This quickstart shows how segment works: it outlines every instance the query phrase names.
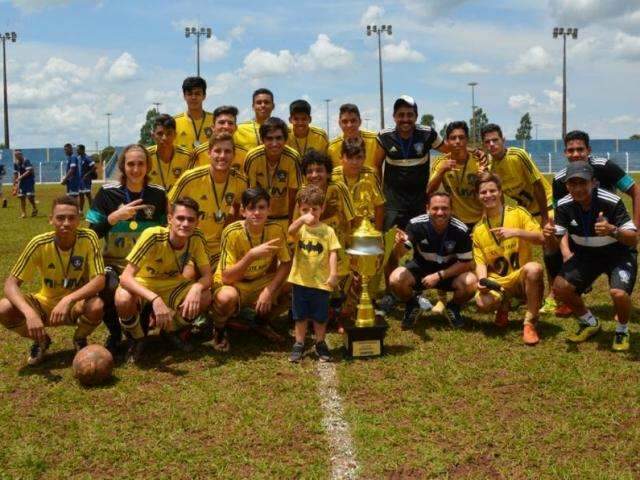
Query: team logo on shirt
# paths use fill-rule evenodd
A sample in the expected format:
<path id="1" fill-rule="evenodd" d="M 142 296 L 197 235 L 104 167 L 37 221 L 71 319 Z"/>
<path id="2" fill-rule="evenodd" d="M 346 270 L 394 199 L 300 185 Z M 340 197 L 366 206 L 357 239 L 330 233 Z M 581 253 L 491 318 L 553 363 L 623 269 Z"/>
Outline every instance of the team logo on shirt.
<path id="1" fill-rule="evenodd" d="M 621 283 L 628 284 L 630 280 L 630 273 L 625 270 L 620 270 L 618 273 Z"/>
<path id="2" fill-rule="evenodd" d="M 416 143 L 414 143 L 414 148 L 417 154 L 420 156 L 423 154 L 424 148 L 424 143 L 420 142 Z"/>
<path id="3" fill-rule="evenodd" d="M 211 137 L 212 133 L 212 128 L 210 127 L 205 127 L 204 131 L 207 138 Z"/>
<path id="4" fill-rule="evenodd" d="M 570 223 L 571 226 L 575 227 L 579 226 L 578 225 L 575 219 L 572 219 Z"/>
<path id="5" fill-rule="evenodd" d="M 456 242 L 454 241 L 445 241 L 444 244 L 445 248 L 447 251 L 448 252 L 452 252 L 455 247 Z"/>
<path id="6" fill-rule="evenodd" d="M 229 192 L 227 193 L 226 193 L 224 198 L 227 205 L 232 205 L 235 195 L 233 192 Z"/>
<path id="7" fill-rule="evenodd" d="M 80 270 L 83 264 L 84 258 L 80 256 L 72 256 L 70 260 L 71 265 L 72 265 L 75 270 Z"/>
<path id="8" fill-rule="evenodd" d="M 287 177 L 287 172 L 284 170 L 278 170 L 276 173 L 276 178 L 280 181 L 285 181 L 285 180 Z"/>
<path id="9" fill-rule="evenodd" d="M 309 253 L 316 252 L 317 254 L 321 254 L 322 253 L 324 249 L 322 245 L 318 242 L 308 241 L 304 242 L 300 240 L 299 239 L 298 246 L 300 250 L 305 251 Z"/>
<path id="10" fill-rule="evenodd" d="M 199 200 L 206 201 L 208 198 L 206 194 L 205 195 L 201 195 L 201 198 L 200 196 Z"/>
<path id="11" fill-rule="evenodd" d="M 178 167 L 173 169 L 173 174 L 175 177 L 179 177 L 180 176 L 182 172 L 182 168 L 181 168 Z"/>
<path id="12" fill-rule="evenodd" d="M 147 266 L 146 267 L 147 272 L 151 275 L 155 275 L 156 274 L 156 270 L 153 267 Z"/>
<path id="13" fill-rule="evenodd" d="M 143 212 L 146 218 L 148 219 L 152 219 L 155 212 L 155 208 L 157 208 L 153 205 L 148 205 L 143 208 Z"/>
<path id="14" fill-rule="evenodd" d="M 50 269 L 55 269 L 55 265 L 53 263 L 49 263 L 47 268 Z"/>

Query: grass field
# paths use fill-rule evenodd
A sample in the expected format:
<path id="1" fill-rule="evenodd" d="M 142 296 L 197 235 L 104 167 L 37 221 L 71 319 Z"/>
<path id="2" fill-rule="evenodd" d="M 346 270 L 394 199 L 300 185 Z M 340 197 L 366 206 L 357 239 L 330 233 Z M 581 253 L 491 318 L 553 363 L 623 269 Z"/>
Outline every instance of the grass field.
<path id="1" fill-rule="evenodd" d="M 572 319 L 545 318 L 541 324 L 542 342 L 534 348 L 526 348 L 520 340 L 522 311 L 511 313 L 512 324 L 505 332 L 495 329 L 491 318 L 467 311 L 473 322 L 463 330 L 453 331 L 438 316 L 423 317 L 413 332 L 401 332 L 397 319 L 390 319 L 387 356 L 370 361 L 337 362 L 338 387 L 355 444 L 360 478 L 549 478 L 640 479 L 640 339 L 637 326 L 639 295 L 635 292 L 631 352 L 617 355 L 609 350 L 614 326 L 605 280 L 601 278 L 587 300 L 602 321 L 605 330 L 592 341 L 577 347 L 565 343 L 566 331 L 575 327 Z M 74 381 L 69 366 L 72 358 L 71 329 L 54 329 L 52 352 L 44 365 L 32 369 L 24 366 L 29 343 L 0 330 L 0 478 L 330 478 L 331 454 L 323 424 L 315 361 L 310 359 L 292 367 L 287 360 L 290 343 L 280 348 L 249 335 L 233 333 L 231 354 L 220 354 L 204 343 L 191 356 L 164 350 L 159 343 L 141 367 L 118 366 L 112 383 L 98 388 L 83 389 Z M 0 267 L 3 280 L 28 238 L 49 228 L 44 215 L 60 186 L 43 186 L 38 189 L 41 214 L 37 219 L 18 219 L 17 202 L 12 198 L 9 209 L 0 210 L 0 238 L 4 239 Z M 333 333 L 328 340 L 339 360 L 341 337 Z M 107 333 L 101 326 L 91 339 L 101 343 Z"/>

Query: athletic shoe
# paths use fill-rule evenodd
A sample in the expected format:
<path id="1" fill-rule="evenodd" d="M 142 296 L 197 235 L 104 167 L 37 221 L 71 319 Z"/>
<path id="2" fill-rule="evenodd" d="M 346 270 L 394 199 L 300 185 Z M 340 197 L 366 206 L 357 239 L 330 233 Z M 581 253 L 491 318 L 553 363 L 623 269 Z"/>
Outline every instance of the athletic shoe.
<path id="1" fill-rule="evenodd" d="M 392 295 L 387 293 L 379 301 L 378 299 L 377 305 L 378 309 L 382 310 L 385 315 L 389 315 L 394 308 L 397 302 L 396 298 Z"/>
<path id="2" fill-rule="evenodd" d="M 228 338 L 227 331 L 226 327 L 214 327 L 213 338 L 213 346 L 215 350 L 222 352 L 228 352 L 230 348 L 230 344 Z"/>
<path id="3" fill-rule="evenodd" d="M 124 360 L 128 363 L 138 363 L 142 358 L 146 344 L 145 338 L 137 339 L 129 338 L 129 344 L 128 349 Z"/>
<path id="4" fill-rule="evenodd" d="M 525 344 L 531 346 L 536 345 L 539 341 L 539 337 L 534 324 L 526 323 L 523 328 L 523 340 Z"/>
<path id="5" fill-rule="evenodd" d="M 589 325 L 580 323 L 575 333 L 571 334 L 567 337 L 567 340 L 573 343 L 580 343 L 585 341 L 594 335 L 599 331 L 601 327 L 599 321 L 593 326 Z"/>
<path id="6" fill-rule="evenodd" d="M 321 362 L 330 362 L 331 360 L 331 355 L 328 347 L 325 341 L 320 341 L 315 344 L 315 350 L 318 357 Z"/>
<path id="7" fill-rule="evenodd" d="M 494 320 L 494 324 L 499 327 L 501 328 L 505 328 L 508 324 L 509 319 L 508 317 L 509 311 L 505 309 L 501 308 L 499 308 L 496 312 L 496 314 Z"/>
<path id="8" fill-rule="evenodd" d="M 39 210 L 35 209 L 33 210 L 32 211 L 31 217 L 32 215 L 32 217 L 36 217 L 38 215 L 38 211 Z"/>
<path id="9" fill-rule="evenodd" d="M 119 335 L 115 335 L 109 334 L 106 340 L 104 345 L 107 350 L 109 350 L 112 355 L 115 356 L 118 350 L 121 343 L 121 334 Z"/>
<path id="10" fill-rule="evenodd" d="M 51 343 L 51 338 L 46 334 L 44 340 L 41 342 L 34 342 L 31 347 L 27 362 L 29 365 L 33 366 L 41 363 Z"/>
<path id="11" fill-rule="evenodd" d="M 445 315 L 445 311 L 447 307 L 445 305 L 441 300 L 438 300 L 436 304 L 432 307 L 431 311 L 437 315 Z"/>
<path id="12" fill-rule="evenodd" d="M 288 360 L 292 363 L 298 363 L 302 360 L 304 353 L 305 348 L 304 343 L 299 342 L 295 342 L 293 346 L 291 354 Z"/>
<path id="13" fill-rule="evenodd" d="M 415 300 L 406 303 L 403 317 L 401 325 L 401 330 L 408 330 L 412 329 L 415 323 L 416 319 L 420 312 L 417 302 Z"/>
<path id="14" fill-rule="evenodd" d="M 88 345 L 87 338 L 85 337 L 83 338 L 74 338 L 73 341 L 74 348 L 76 352 L 78 352 L 82 349 Z"/>
<path id="15" fill-rule="evenodd" d="M 555 298 L 551 297 L 546 297 L 542 306 L 539 311 L 540 314 L 553 314 L 556 310 L 558 306 L 556 301 Z"/>
<path id="16" fill-rule="evenodd" d="M 460 306 L 456 304 L 452 301 L 447 303 L 444 314 L 449 321 L 452 327 L 457 328 L 461 328 L 465 325 L 465 321 L 464 317 L 460 314 Z"/>
<path id="17" fill-rule="evenodd" d="M 163 330 L 160 333 L 161 338 L 168 342 L 174 348 L 183 352 L 188 353 L 193 351 L 194 347 L 191 343 L 186 336 L 181 335 L 182 331 L 176 332 L 167 332 Z"/>
<path id="18" fill-rule="evenodd" d="M 7 208 L 7 199 L 3 199 L 2 206 L 2 208 Z"/>
<path id="19" fill-rule="evenodd" d="M 569 306 L 565 304 L 558 304 L 554 312 L 555 316 L 558 317 L 565 318 L 571 316 L 573 313 L 573 311 L 570 306 Z"/>
<path id="20" fill-rule="evenodd" d="M 630 336 L 628 332 L 615 332 L 614 336 L 614 340 L 612 346 L 612 351 L 628 351 L 630 347 Z"/>

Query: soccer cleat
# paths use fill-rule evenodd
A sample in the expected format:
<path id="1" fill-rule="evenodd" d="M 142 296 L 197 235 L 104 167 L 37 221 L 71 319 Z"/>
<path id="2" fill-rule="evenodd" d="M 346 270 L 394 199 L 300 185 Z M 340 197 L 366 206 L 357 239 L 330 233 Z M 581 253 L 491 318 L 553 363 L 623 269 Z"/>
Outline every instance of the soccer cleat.
<path id="1" fill-rule="evenodd" d="M 38 215 L 38 211 L 39 210 L 35 209 L 33 210 L 32 211 L 31 217 L 32 215 L 32 217 L 36 217 Z"/>
<path id="2" fill-rule="evenodd" d="M 315 344 L 315 350 L 318 357 L 321 362 L 330 362 L 331 360 L 331 355 L 328 347 L 325 341 L 320 341 Z"/>
<path id="3" fill-rule="evenodd" d="M 230 349 L 230 344 L 228 338 L 227 331 L 226 327 L 214 327 L 213 340 L 213 348 L 218 351 L 223 352 L 228 352 Z"/>
<path id="4" fill-rule="evenodd" d="M 127 363 L 138 363 L 142 358 L 144 351 L 146 345 L 145 338 L 136 339 L 130 338 L 129 340 L 129 344 L 125 359 Z"/>
<path id="5" fill-rule="evenodd" d="M 509 311 L 505 309 L 501 308 L 499 308 L 496 312 L 496 314 L 494 320 L 494 324 L 499 327 L 504 328 L 508 325 L 509 318 L 508 317 Z"/>
<path id="6" fill-rule="evenodd" d="M 42 362 L 47 351 L 50 346 L 51 342 L 50 338 L 47 334 L 42 342 L 34 342 L 31 347 L 29 356 L 27 361 L 28 365 L 34 366 Z"/>
<path id="7" fill-rule="evenodd" d="M 406 303 L 403 318 L 401 324 L 401 330 L 408 330 L 412 329 L 415 323 L 416 319 L 420 312 L 418 306 L 417 301 L 411 301 Z"/>
<path id="8" fill-rule="evenodd" d="M 292 351 L 290 355 L 289 360 L 291 363 L 298 363 L 302 360 L 304 353 L 305 348 L 304 343 L 299 342 L 295 342 L 293 346 Z"/>
<path id="9" fill-rule="evenodd" d="M 558 317 L 565 318 L 570 316 L 573 314 L 573 310 L 568 305 L 564 304 L 558 304 L 554 312 L 555 316 Z"/>
<path id="10" fill-rule="evenodd" d="M 447 303 L 444 314 L 449 321 L 452 327 L 457 328 L 461 328 L 465 325 L 465 321 L 464 317 L 460 314 L 460 306 L 451 301 Z"/>
<path id="11" fill-rule="evenodd" d="M 555 298 L 551 297 L 546 297 L 542 306 L 539 311 L 540 314 L 554 314 L 558 306 L 556 301 Z"/>
<path id="12" fill-rule="evenodd" d="M 160 332 L 160 336 L 166 341 L 174 348 L 180 351 L 187 353 L 194 351 L 194 347 L 190 341 L 188 340 L 187 335 L 180 335 L 184 332 L 179 331 L 177 332 L 167 332 L 163 330 Z"/>
<path id="13" fill-rule="evenodd" d="M 432 313 L 433 313 L 437 315 L 445 315 L 446 306 L 445 305 L 441 300 L 438 300 L 436 304 L 432 307 Z"/>
<path id="14" fill-rule="evenodd" d="M 628 332 L 615 332 L 612 346 L 612 350 L 617 352 L 624 351 L 628 351 L 630 347 L 630 336 Z"/>
<path id="15" fill-rule="evenodd" d="M 85 337 L 81 338 L 74 338 L 73 341 L 74 348 L 76 352 L 78 352 L 82 349 L 88 345 L 87 339 L 88 338 Z"/>
<path id="16" fill-rule="evenodd" d="M 523 328 L 523 342 L 527 345 L 533 346 L 539 343 L 539 337 L 536 328 L 534 324 L 526 323 Z"/>
<path id="17" fill-rule="evenodd" d="M 567 337 L 567 340 L 573 343 L 580 343 L 585 341 L 594 335 L 599 331 L 601 327 L 599 321 L 593 326 L 589 325 L 580 323 L 575 333 L 571 334 Z"/>
<path id="18" fill-rule="evenodd" d="M 391 294 L 386 293 L 377 303 L 377 307 L 384 312 L 385 315 L 389 315 L 394 308 L 397 302 L 396 298 Z"/>

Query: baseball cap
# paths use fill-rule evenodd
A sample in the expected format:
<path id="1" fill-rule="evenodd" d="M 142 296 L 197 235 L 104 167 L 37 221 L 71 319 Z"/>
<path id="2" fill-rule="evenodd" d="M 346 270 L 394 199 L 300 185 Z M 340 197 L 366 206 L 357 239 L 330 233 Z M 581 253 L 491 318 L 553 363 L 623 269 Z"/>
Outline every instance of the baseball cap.
<path id="1" fill-rule="evenodd" d="M 393 109 L 394 115 L 400 107 L 404 106 L 408 106 L 412 108 L 417 115 L 418 110 L 417 105 L 413 97 L 406 95 L 402 95 L 394 102 Z"/>
<path id="2" fill-rule="evenodd" d="M 591 165 L 586 161 L 577 161 L 573 162 L 570 162 L 567 167 L 566 172 L 565 183 L 572 178 L 580 178 L 586 180 L 591 180 L 593 177 L 593 169 Z"/>

